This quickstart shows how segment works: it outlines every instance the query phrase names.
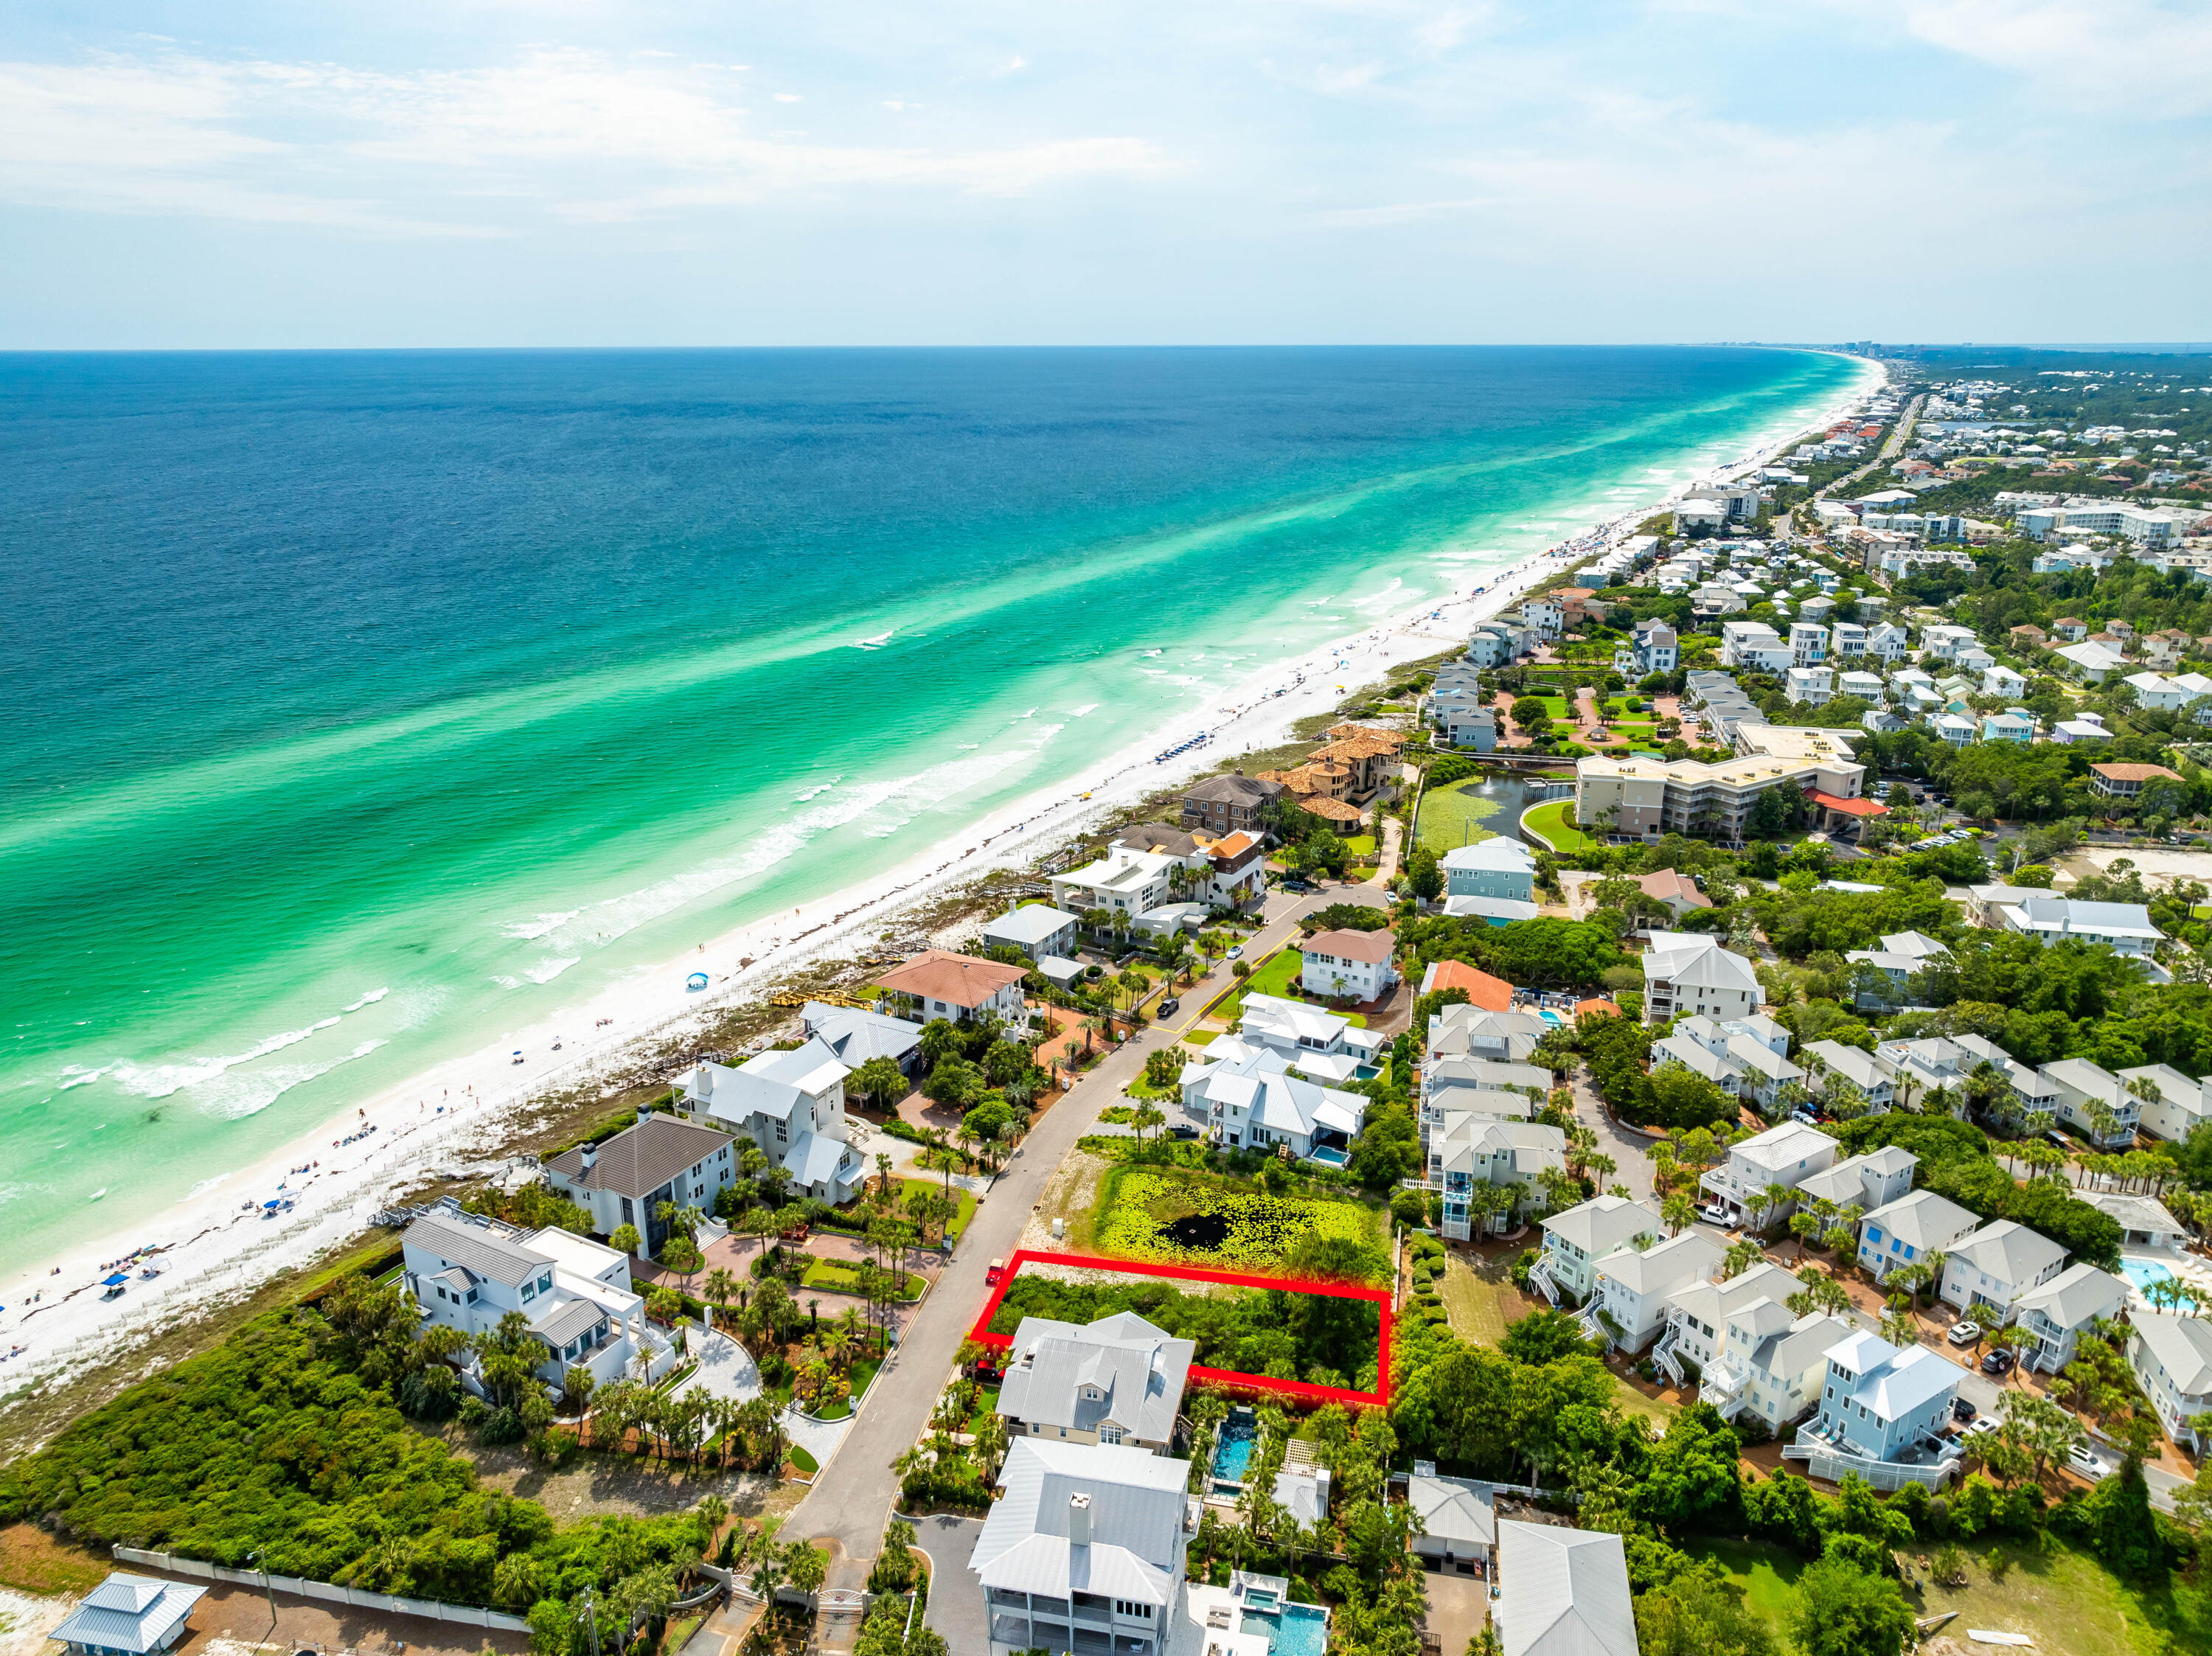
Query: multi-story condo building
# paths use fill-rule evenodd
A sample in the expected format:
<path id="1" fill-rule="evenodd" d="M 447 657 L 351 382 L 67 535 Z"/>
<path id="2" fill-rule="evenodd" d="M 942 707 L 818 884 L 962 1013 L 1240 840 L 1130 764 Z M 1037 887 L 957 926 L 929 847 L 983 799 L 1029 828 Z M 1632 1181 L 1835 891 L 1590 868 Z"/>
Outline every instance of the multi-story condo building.
<path id="1" fill-rule="evenodd" d="M 2014 1304 L 2017 1323 L 2032 1336 L 2032 1344 L 2022 1349 L 2021 1361 L 2033 1368 L 2052 1374 L 2073 1362 L 2081 1334 L 2101 1319 L 2118 1318 L 2128 1307 L 2129 1287 L 2124 1281 L 2085 1262 L 2070 1266 L 2047 1282 L 2022 1294 Z"/>
<path id="2" fill-rule="evenodd" d="M 1759 796 L 1777 786 L 1795 786 L 1819 820 L 1855 822 L 1863 816 L 1886 814 L 1886 808 L 1862 798 L 1864 772 L 1839 731 L 1805 732 L 1791 728 L 1739 724 L 1735 744 L 1753 750 L 1714 765 L 1691 760 L 1673 761 L 1593 755 L 1579 760 L 1577 767 L 1576 819 L 1587 831 L 1651 839 L 1673 832 L 1737 844 Z"/>
<path id="3" fill-rule="evenodd" d="M 1701 1189 L 1743 1222 L 1771 1227 L 1786 1219 L 1796 1205 L 1796 1189 L 1807 1177 L 1830 1168 L 1837 1160 L 1838 1141 L 1823 1132 L 1794 1121 L 1781 1124 L 1731 1146 L 1726 1162 L 1706 1171 L 1700 1182 Z M 1790 1193 L 1778 1199 L 1770 1199 L 1770 1192 L 1778 1186 Z"/>

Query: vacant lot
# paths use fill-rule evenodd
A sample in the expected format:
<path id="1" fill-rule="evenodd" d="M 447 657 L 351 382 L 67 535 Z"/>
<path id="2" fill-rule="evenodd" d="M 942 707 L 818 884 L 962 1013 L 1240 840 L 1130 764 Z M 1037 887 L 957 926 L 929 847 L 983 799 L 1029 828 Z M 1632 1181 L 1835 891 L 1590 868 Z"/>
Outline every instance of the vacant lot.
<path id="1" fill-rule="evenodd" d="M 1424 792 L 1419 818 L 1419 841 L 1438 853 L 1493 837 L 1509 825 L 1496 820 L 1503 816 L 1505 801 L 1480 792 L 1484 779 L 1477 775 Z"/>

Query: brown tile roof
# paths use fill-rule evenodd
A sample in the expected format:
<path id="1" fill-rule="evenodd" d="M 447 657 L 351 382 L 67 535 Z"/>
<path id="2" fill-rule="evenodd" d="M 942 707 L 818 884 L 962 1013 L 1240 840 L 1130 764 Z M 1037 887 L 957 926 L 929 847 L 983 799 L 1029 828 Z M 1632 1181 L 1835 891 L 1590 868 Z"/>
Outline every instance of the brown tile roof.
<path id="1" fill-rule="evenodd" d="M 2111 780 L 2119 782 L 2144 782 L 2158 779 L 2183 779 L 2178 773 L 2164 767 L 2154 764 L 2126 762 L 2093 763 L 2088 768 Z"/>
<path id="2" fill-rule="evenodd" d="M 1578 1019 L 1584 1016 L 1625 1016 L 1621 1008 L 1612 1000 L 1604 998 L 1592 998 L 1577 1002 L 1574 1010 Z"/>
<path id="3" fill-rule="evenodd" d="M 1263 773 L 1253 778 L 1234 773 L 1206 778 L 1190 786 L 1184 796 L 1187 799 L 1205 804 L 1217 800 L 1243 804 L 1257 804 L 1278 797 L 1282 789 L 1272 773 Z"/>
<path id="4" fill-rule="evenodd" d="M 1311 814 L 1337 823 L 1357 824 L 1363 821 L 1364 814 L 1358 807 L 1324 794 L 1316 794 L 1297 799 L 1299 808 Z"/>
<path id="5" fill-rule="evenodd" d="M 1317 933 L 1308 938 L 1302 947 L 1303 952 L 1323 954 L 1369 963 L 1382 963 L 1389 960 L 1395 949 L 1395 936 L 1389 929 L 1369 931 L 1339 930 Z"/>
<path id="6" fill-rule="evenodd" d="M 1638 883 L 1644 894 L 1662 901 L 1680 899 L 1698 907 L 1711 907 L 1711 901 L 1689 880 L 1675 870 L 1663 870 L 1640 877 Z"/>
<path id="7" fill-rule="evenodd" d="M 599 1143 L 592 1168 L 584 1169 L 582 1146 L 553 1157 L 546 1166 L 574 1184 L 642 1200 L 690 1168 L 734 1143 L 730 1135 L 665 1115 L 658 1113 Z"/>
<path id="8" fill-rule="evenodd" d="M 1026 975 L 1024 968 L 933 948 L 880 974 L 873 982 L 884 989 L 970 1009 L 982 1004 L 1007 985 L 1019 982 Z"/>
<path id="9" fill-rule="evenodd" d="M 1333 739 L 1340 741 L 1365 738 L 1386 743 L 1390 751 L 1397 751 L 1403 747 L 1406 738 L 1404 733 L 1382 727 L 1372 726 L 1347 722 L 1330 727 L 1325 733 Z"/>

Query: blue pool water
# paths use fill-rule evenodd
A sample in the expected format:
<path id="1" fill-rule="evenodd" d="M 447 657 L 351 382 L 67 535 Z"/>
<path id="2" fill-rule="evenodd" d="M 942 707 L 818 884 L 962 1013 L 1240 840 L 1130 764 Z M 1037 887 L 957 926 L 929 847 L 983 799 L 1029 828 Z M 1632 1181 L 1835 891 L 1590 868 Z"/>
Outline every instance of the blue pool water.
<path id="1" fill-rule="evenodd" d="M 1339 1168 L 1347 1165 L 1347 1157 L 1342 1149 L 1331 1146 L 1315 1148 L 1309 1159 L 1324 1165 Z"/>
<path id="2" fill-rule="evenodd" d="M 1267 1636 L 1270 1656 L 1323 1656 L 1328 1642 L 1327 1612 L 1316 1607 L 1292 1603 L 1279 1612 L 1243 1611 L 1239 1631 L 1248 1635 L 1263 1633 Z"/>
<path id="3" fill-rule="evenodd" d="M 2175 1274 L 2169 1267 L 2159 1261 L 2138 1257 L 2124 1257 L 2121 1262 L 2121 1273 L 2136 1289 L 2146 1291 L 2154 1283 L 2173 1277 Z"/>
<path id="4" fill-rule="evenodd" d="M 1255 1432 L 1252 1425 L 1232 1418 L 1224 1423 L 1213 1464 L 1215 1477 L 1234 1483 L 1241 1483 L 1249 1464 L 1255 1443 Z"/>

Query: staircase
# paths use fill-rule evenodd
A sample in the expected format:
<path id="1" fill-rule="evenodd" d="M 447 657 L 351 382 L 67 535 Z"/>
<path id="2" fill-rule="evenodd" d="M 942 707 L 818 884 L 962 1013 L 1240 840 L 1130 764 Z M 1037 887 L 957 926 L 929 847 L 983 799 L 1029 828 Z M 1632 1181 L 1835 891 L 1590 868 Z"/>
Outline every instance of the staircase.
<path id="1" fill-rule="evenodd" d="M 1530 1283 L 1542 1293 L 1550 1305 L 1555 1308 L 1559 1306 L 1560 1290 L 1551 1274 L 1551 1259 L 1549 1254 L 1542 1254 L 1530 1268 L 1528 1277 Z"/>
<path id="2" fill-rule="evenodd" d="M 1599 1319 L 1595 1296 L 1577 1313 L 1577 1322 L 1587 1338 L 1602 1343 L 1610 1350 L 1613 1344 L 1612 1336 Z"/>
<path id="3" fill-rule="evenodd" d="M 1685 1384 L 1685 1374 L 1676 1350 L 1680 1340 L 1680 1326 L 1678 1321 L 1670 1319 L 1666 1325 L 1659 1340 L 1652 1351 L 1652 1359 L 1678 1387 Z"/>
<path id="4" fill-rule="evenodd" d="M 1717 1364 L 1707 1368 L 1701 1378 L 1699 1400 L 1711 1404 L 1725 1419 L 1730 1418 L 1742 1408 L 1749 1376 L 1747 1371 Z"/>

